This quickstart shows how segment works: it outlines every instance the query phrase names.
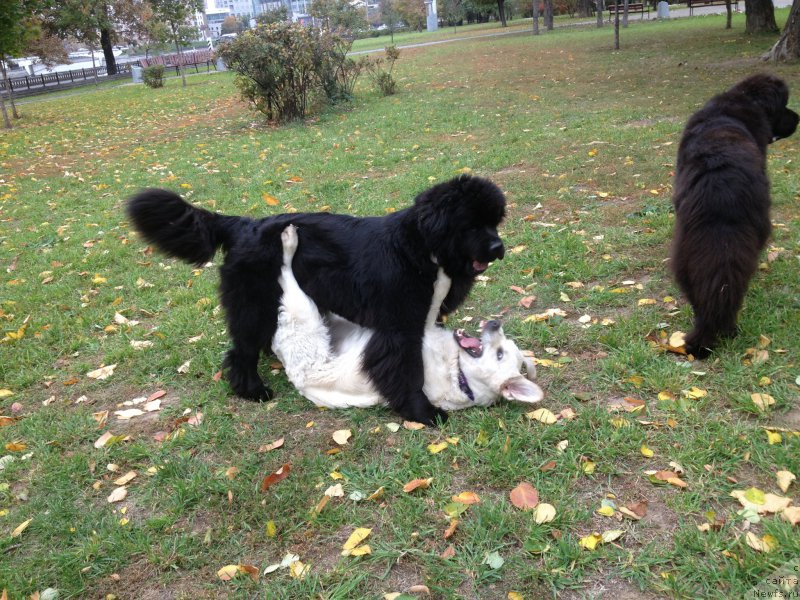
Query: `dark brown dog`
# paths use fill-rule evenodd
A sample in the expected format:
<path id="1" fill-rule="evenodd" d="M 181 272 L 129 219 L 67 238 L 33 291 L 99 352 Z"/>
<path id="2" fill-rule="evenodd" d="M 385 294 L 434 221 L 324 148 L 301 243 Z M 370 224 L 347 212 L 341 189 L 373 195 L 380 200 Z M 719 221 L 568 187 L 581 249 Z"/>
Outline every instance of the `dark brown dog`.
<path id="1" fill-rule="evenodd" d="M 688 120 L 679 146 L 673 200 L 676 219 L 671 255 L 671 267 L 677 282 L 694 309 L 694 329 L 686 336 L 686 351 L 698 358 L 706 358 L 720 338 L 736 336 L 737 317 L 750 281 L 757 268 L 759 255 L 771 233 L 770 212 L 770 189 L 766 165 L 767 146 L 773 141 L 790 136 L 797 128 L 799 116 L 787 107 L 789 91 L 784 81 L 772 75 L 758 74 L 745 79 L 727 91 L 713 98 Z"/>

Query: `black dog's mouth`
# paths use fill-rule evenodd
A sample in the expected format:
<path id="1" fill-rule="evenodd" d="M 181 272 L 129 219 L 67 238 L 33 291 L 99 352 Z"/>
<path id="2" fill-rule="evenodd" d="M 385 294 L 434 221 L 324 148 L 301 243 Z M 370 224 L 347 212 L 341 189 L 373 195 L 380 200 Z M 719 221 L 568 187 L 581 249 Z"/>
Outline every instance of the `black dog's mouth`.
<path id="1" fill-rule="evenodd" d="M 459 347 L 468 353 L 472 358 L 481 358 L 483 350 L 481 340 L 467 335 L 463 329 L 454 330 L 454 337 Z"/>
<path id="2" fill-rule="evenodd" d="M 472 267 L 475 274 L 480 274 L 487 270 L 490 264 L 490 263 L 486 262 L 482 262 L 477 260 L 473 260 Z"/>

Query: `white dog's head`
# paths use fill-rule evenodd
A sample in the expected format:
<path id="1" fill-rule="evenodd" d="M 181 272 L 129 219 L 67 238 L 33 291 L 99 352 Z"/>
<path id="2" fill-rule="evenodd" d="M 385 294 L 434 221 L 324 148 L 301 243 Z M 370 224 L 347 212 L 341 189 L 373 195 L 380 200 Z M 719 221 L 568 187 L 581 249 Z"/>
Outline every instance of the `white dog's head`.
<path id="1" fill-rule="evenodd" d="M 465 380 L 475 394 L 475 405 L 486 406 L 493 403 L 498 396 L 526 403 L 536 403 L 543 399 L 543 391 L 534 382 L 536 371 L 533 361 L 524 356 L 514 342 L 505 336 L 500 321 L 492 320 L 484 324 L 480 339 L 467 336 L 463 330 L 456 330 L 453 335 L 460 349 L 459 363 Z"/>

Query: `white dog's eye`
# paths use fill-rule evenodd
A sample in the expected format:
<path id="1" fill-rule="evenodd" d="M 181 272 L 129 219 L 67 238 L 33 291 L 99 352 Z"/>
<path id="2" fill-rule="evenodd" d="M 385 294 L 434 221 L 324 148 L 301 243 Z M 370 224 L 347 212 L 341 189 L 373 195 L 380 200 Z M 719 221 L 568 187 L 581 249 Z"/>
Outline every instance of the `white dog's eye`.
<path id="1" fill-rule="evenodd" d="M 497 350 L 497 358 L 498 360 L 502 360 L 504 355 L 503 349 L 502 348 Z"/>

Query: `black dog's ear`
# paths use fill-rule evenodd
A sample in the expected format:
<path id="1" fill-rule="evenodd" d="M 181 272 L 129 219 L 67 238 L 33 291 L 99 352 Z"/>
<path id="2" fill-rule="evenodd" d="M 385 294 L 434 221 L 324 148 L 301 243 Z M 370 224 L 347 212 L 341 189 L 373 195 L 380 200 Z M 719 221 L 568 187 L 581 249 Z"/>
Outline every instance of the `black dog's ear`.
<path id="1" fill-rule="evenodd" d="M 430 242 L 443 242 L 448 238 L 471 227 L 480 226 L 497 227 L 505 216 L 505 196 L 497 186 L 487 179 L 466 175 L 462 175 L 446 182 L 435 185 L 417 196 L 414 208 L 419 229 L 425 239 Z"/>

